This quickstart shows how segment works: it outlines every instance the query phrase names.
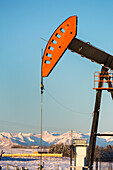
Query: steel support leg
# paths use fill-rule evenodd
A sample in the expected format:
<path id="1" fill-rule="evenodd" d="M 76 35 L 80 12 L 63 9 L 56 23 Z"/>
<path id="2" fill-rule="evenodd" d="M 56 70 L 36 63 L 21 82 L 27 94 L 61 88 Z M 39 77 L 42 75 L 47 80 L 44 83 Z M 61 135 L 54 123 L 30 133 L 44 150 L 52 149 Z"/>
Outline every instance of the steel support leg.
<path id="1" fill-rule="evenodd" d="M 89 145 L 88 149 L 87 160 L 87 164 L 89 168 L 89 170 L 92 170 L 93 168 L 94 155 L 96 142 L 96 135 L 95 135 L 97 132 L 98 127 L 99 115 L 101 102 L 102 90 L 98 90 L 96 94 L 96 99 L 94 113 L 93 121 L 92 126 L 91 132 Z M 108 71 L 108 69 L 107 69 L 103 67 L 102 66 L 101 72 Z M 98 86 L 101 87 L 103 86 L 103 81 L 100 81 Z M 100 78 L 100 80 L 103 80 L 103 78 Z"/>
<path id="2" fill-rule="evenodd" d="M 93 134 L 97 133 L 98 126 L 99 116 L 100 107 L 101 101 L 102 90 L 98 91 L 97 90 L 96 96 L 96 100 L 94 114 L 92 126 L 90 138 L 90 141 L 88 151 L 88 158 L 87 156 L 88 161 L 87 163 L 89 167 L 90 170 L 94 169 L 93 168 L 94 155 L 96 142 L 96 135 Z"/>

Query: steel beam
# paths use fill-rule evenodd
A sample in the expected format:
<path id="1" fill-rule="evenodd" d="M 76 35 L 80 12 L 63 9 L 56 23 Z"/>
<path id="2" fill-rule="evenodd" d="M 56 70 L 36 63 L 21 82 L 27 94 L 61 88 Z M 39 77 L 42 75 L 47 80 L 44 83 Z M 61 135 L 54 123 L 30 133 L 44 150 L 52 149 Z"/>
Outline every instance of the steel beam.
<path id="1" fill-rule="evenodd" d="M 93 135 L 97 136 L 113 136 L 113 134 L 105 134 L 104 134 L 97 133 Z"/>
<path id="2" fill-rule="evenodd" d="M 113 69 L 113 56 L 93 46 L 88 42 L 84 42 L 76 38 L 74 38 L 69 45 L 68 48 L 70 50 L 73 52 L 75 52 L 83 57 L 84 57 L 91 60 L 92 61 L 102 65 L 103 66 L 109 69 Z"/>

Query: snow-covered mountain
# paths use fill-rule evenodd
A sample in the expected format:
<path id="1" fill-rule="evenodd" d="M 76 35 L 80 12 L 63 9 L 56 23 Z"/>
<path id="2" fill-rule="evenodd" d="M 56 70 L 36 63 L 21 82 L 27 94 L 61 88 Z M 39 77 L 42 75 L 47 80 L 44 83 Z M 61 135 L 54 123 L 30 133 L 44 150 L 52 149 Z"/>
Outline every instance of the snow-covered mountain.
<path id="1" fill-rule="evenodd" d="M 1 132 L 0 135 L 0 148 L 8 148 L 12 146 L 13 145 L 22 145 L 27 146 L 36 145 L 34 146 L 40 145 L 40 134 L 26 133 L 20 133 L 22 132 L 15 134 L 16 133 L 11 133 Z M 43 136 L 42 144 L 46 146 L 49 146 L 53 144 L 60 144 L 58 143 L 70 144 L 71 137 L 71 133 L 70 131 L 63 134 L 51 133 L 47 132 L 49 131 L 44 131 L 42 136 Z M 97 144 L 104 147 L 109 144 L 109 145 L 113 145 L 113 138 L 112 136 L 108 137 L 108 136 L 106 137 L 98 137 L 97 140 Z M 78 138 L 76 139 L 84 138 L 88 139 L 88 143 L 89 141 L 89 134 L 87 134 L 77 133 L 75 130 L 73 133 L 73 138 Z M 106 133 L 108 133 L 107 131 Z"/>

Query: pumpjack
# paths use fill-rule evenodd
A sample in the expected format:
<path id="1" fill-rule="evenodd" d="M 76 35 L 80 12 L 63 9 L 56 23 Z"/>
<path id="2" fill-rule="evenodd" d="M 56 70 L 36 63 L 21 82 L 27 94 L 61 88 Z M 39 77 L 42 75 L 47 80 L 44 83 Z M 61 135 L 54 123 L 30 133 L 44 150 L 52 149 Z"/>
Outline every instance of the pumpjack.
<path id="1" fill-rule="evenodd" d="M 91 131 L 89 144 L 87 156 L 87 165 L 89 170 L 93 169 L 94 156 L 96 141 L 96 137 L 98 136 L 102 136 L 102 134 L 97 133 L 98 128 L 99 116 L 101 102 L 102 90 L 106 90 L 111 93 L 112 100 L 113 98 L 113 74 L 109 72 L 109 70 L 113 70 L 113 56 L 91 45 L 90 43 L 84 42 L 76 38 L 77 32 L 77 16 L 71 16 L 62 23 L 55 31 L 50 38 L 45 49 L 44 54 L 42 60 L 42 68 L 41 73 L 42 77 L 40 78 L 46 77 L 50 74 L 53 69 L 63 55 L 66 50 L 68 49 L 80 55 L 81 56 L 86 58 L 101 65 L 102 67 L 101 71 L 99 73 L 95 73 L 94 78 L 95 76 L 94 85 L 95 83 L 94 89 L 96 89 L 96 96 L 94 112 Z M 43 87 L 43 84 L 41 84 L 41 87 Z M 111 134 L 105 134 L 108 136 Z"/>

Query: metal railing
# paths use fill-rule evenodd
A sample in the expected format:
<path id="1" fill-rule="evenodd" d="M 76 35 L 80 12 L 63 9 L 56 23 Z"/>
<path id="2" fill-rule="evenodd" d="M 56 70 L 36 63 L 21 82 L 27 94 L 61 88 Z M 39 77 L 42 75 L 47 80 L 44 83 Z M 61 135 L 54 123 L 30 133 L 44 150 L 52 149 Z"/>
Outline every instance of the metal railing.
<path id="1" fill-rule="evenodd" d="M 107 72 L 95 72 L 94 75 L 94 88 L 92 89 L 96 89 L 109 90 L 113 90 L 113 73 Z M 101 82 L 103 84 L 101 88 L 100 86 Z"/>

